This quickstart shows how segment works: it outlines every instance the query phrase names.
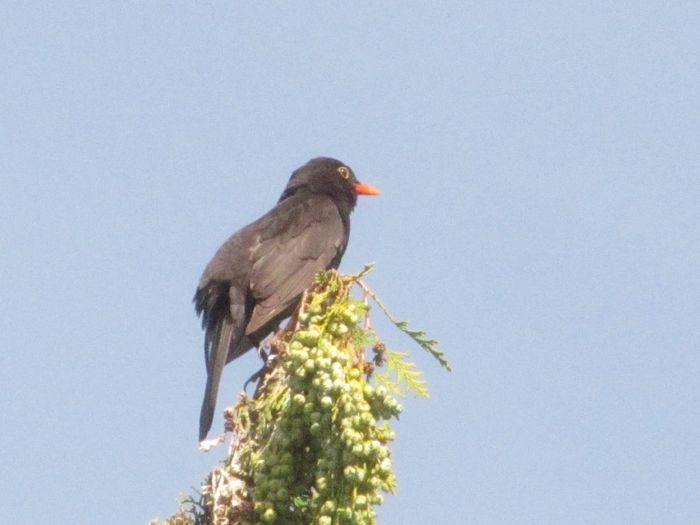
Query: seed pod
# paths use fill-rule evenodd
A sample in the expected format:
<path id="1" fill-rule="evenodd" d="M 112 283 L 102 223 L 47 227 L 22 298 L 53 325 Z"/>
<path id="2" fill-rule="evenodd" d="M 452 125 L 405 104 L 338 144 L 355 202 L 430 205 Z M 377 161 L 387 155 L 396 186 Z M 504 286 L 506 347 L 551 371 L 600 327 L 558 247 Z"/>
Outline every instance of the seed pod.
<path id="1" fill-rule="evenodd" d="M 337 514 L 341 520 L 345 520 L 345 522 L 353 523 L 354 512 L 350 508 L 346 507 L 342 507 L 337 510 Z"/>
<path id="2" fill-rule="evenodd" d="M 287 479 L 289 479 L 293 472 L 293 470 L 292 466 L 287 464 L 284 464 L 279 466 L 280 470 L 280 477 Z"/>
<path id="3" fill-rule="evenodd" d="M 321 512 L 328 515 L 332 514 L 335 511 L 336 507 L 336 503 L 332 500 L 326 500 L 321 508 Z"/>
<path id="4" fill-rule="evenodd" d="M 382 484 L 383 484 L 381 479 L 377 476 L 373 476 L 369 478 L 368 482 L 371 487 L 375 490 L 377 490 L 381 488 Z"/>
<path id="5" fill-rule="evenodd" d="M 356 469 L 355 467 L 350 465 L 351 466 L 346 466 L 343 471 L 343 474 L 346 479 L 351 482 L 356 480 Z"/>
<path id="6" fill-rule="evenodd" d="M 325 488 L 326 490 L 328 484 L 327 479 L 325 476 L 321 476 L 316 479 L 316 481 L 315 485 L 318 491 L 325 491 Z"/>
<path id="7" fill-rule="evenodd" d="M 379 470 L 384 473 L 388 473 L 391 472 L 391 460 L 387 457 L 382 460 L 379 466 Z"/>
<path id="8" fill-rule="evenodd" d="M 370 500 L 370 504 L 375 505 L 380 505 L 384 502 L 384 497 L 380 494 L 376 493 L 371 496 Z"/>
<path id="9" fill-rule="evenodd" d="M 318 314 L 322 312 L 322 307 L 320 303 L 315 303 L 307 306 L 306 311 L 307 311 L 312 314 Z"/>
<path id="10" fill-rule="evenodd" d="M 263 522 L 267 523 L 271 523 L 275 520 L 277 516 L 275 511 L 271 508 L 269 508 L 263 512 L 262 518 Z"/>

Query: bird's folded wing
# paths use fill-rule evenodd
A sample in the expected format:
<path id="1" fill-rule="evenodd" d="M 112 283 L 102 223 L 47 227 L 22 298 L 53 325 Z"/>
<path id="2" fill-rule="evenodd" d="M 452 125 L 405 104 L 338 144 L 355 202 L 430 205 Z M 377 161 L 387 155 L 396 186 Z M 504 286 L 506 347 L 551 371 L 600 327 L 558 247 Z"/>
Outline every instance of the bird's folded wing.
<path id="1" fill-rule="evenodd" d="M 252 256 L 254 260 L 251 275 L 250 288 L 256 303 L 246 329 L 246 334 L 251 334 L 287 310 L 312 283 L 315 275 L 321 270 L 336 267 L 344 251 L 347 240 L 347 232 L 339 213 L 334 204 L 324 204 L 311 207 L 306 205 L 302 213 L 293 213 L 283 232 L 261 241 Z"/>

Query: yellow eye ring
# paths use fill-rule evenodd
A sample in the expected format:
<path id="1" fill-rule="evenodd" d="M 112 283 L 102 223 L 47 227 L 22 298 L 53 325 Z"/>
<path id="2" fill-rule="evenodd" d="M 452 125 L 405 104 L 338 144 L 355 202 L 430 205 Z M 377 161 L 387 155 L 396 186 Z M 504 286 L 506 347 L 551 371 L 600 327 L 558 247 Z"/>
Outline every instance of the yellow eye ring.
<path id="1" fill-rule="evenodd" d="M 346 180 L 350 178 L 350 173 L 349 169 L 345 166 L 342 166 L 338 168 L 338 171 L 345 180 L 346 178 Z"/>

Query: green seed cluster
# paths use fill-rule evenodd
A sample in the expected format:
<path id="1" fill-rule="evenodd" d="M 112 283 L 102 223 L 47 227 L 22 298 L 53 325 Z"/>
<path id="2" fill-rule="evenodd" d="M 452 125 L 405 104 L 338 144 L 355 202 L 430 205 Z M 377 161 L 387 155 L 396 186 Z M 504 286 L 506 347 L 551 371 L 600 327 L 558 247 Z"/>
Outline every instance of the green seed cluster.
<path id="1" fill-rule="evenodd" d="M 401 413 L 401 407 L 385 387 L 370 385 L 366 375 L 364 349 L 355 343 L 364 333 L 357 323 L 365 317 L 366 305 L 347 296 L 347 291 L 329 289 L 315 294 L 299 319 L 300 325 L 279 354 L 278 373 L 270 374 L 255 402 L 261 405 L 253 430 L 254 437 L 243 450 L 252 484 L 251 497 L 257 524 L 373 525 L 376 521 L 373 506 L 383 503 L 382 492 L 392 491 L 395 483 L 388 444 L 395 436 L 387 421 Z"/>

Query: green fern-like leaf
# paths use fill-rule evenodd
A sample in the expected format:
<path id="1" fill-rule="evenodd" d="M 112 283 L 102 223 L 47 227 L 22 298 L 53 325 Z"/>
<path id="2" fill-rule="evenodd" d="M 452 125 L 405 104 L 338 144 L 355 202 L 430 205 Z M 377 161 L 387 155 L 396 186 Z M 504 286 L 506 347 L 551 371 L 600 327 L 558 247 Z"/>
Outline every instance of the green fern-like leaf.
<path id="1" fill-rule="evenodd" d="M 416 365 L 406 360 L 409 354 L 388 350 L 386 350 L 387 368 L 395 374 L 397 381 L 399 385 L 403 384 L 408 389 L 425 398 L 429 397 L 426 381 L 422 377 L 422 372 L 416 369 Z"/>
<path id="2" fill-rule="evenodd" d="M 451 367 L 443 352 L 438 349 L 438 341 L 433 339 L 429 339 L 426 332 L 418 330 L 411 329 L 406 321 L 402 321 L 398 320 L 393 316 L 385 305 L 375 292 L 362 283 L 363 290 L 379 307 L 393 324 L 400 330 L 405 333 L 415 341 L 425 350 L 435 357 L 438 361 L 447 371 L 452 372 Z"/>

